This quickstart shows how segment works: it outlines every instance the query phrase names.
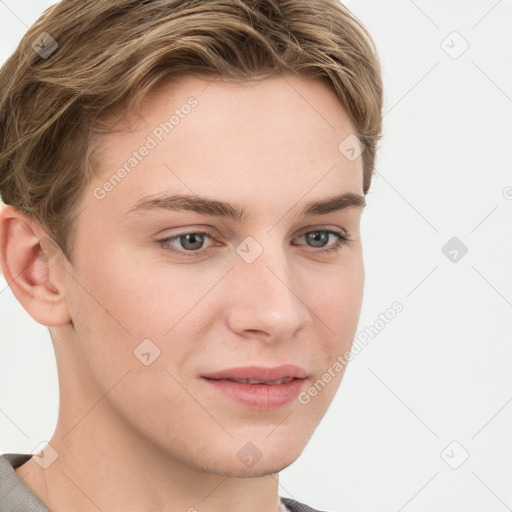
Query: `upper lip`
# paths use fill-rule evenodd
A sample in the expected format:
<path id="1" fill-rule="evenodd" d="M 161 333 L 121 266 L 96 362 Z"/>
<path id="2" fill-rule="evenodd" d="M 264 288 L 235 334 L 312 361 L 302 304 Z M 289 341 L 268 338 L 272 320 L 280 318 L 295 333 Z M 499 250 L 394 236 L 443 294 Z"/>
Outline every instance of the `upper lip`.
<path id="1" fill-rule="evenodd" d="M 283 365 L 272 368 L 256 366 L 252 366 L 233 368 L 202 375 L 202 377 L 212 379 L 251 379 L 265 381 L 273 381 L 285 378 L 305 378 L 307 375 L 306 371 L 302 368 L 294 365 Z"/>

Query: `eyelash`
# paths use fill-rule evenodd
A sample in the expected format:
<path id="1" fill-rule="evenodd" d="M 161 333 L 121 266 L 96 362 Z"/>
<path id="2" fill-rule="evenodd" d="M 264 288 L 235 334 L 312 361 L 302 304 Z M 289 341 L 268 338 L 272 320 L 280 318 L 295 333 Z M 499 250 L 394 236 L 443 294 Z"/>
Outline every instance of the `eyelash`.
<path id="1" fill-rule="evenodd" d="M 206 249 L 183 251 L 172 248 L 169 243 L 189 234 L 204 236 L 205 235 L 213 239 L 212 234 L 206 231 L 193 231 L 191 232 L 186 232 L 157 240 L 163 249 L 172 253 L 188 257 L 201 256 L 208 250 Z M 318 248 L 315 252 L 326 254 L 335 253 L 339 252 L 343 246 L 347 245 L 351 240 L 348 234 L 329 229 L 305 231 L 297 237 L 301 237 L 311 233 L 326 233 L 335 235 L 337 238 L 336 242 L 330 247 L 328 249 Z"/>

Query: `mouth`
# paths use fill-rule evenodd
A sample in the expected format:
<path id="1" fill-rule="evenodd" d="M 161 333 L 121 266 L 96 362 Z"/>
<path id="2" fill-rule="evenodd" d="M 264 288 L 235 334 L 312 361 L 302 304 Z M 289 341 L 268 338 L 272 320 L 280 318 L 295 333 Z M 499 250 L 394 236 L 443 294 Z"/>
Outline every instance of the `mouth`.
<path id="1" fill-rule="evenodd" d="M 235 368 L 201 376 L 202 379 L 223 396 L 246 408 L 258 410 L 270 410 L 282 407 L 294 400 L 300 392 L 307 377 L 306 370 L 293 365 L 284 365 L 276 368 L 256 367 Z"/>
<path id="2" fill-rule="evenodd" d="M 241 383 L 254 385 L 261 384 L 273 386 L 283 384 L 294 380 L 294 377 L 285 377 L 275 380 L 267 381 L 255 379 L 218 379 L 206 378 L 212 380 Z"/>
<path id="3" fill-rule="evenodd" d="M 221 380 L 242 381 L 250 383 L 258 384 L 262 383 L 271 384 L 275 383 L 283 379 L 293 379 L 295 378 L 302 379 L 307 376 L 307 372 L 299 366 L 289 364 L 275 367 L 253 366 L 242 367 L 227 369 L 207 374 L 201 376 L 209 379 Z"/>

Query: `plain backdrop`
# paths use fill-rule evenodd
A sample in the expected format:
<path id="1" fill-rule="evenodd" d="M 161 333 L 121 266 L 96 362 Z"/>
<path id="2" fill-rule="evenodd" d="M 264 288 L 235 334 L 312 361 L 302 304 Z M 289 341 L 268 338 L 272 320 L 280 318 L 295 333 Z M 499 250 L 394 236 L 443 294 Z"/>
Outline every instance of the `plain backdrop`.
<path id="1" fill-rule="evenodd" d="M 512 146 L 512 1 L 362 0 L 345 2 L 367 27 L 378 46 L 385 80 L 384 135 L 377 158 L 376 172 L 362 219 L 366 280 L 364 300 L 358 333 L 371 333 L 368 344 L 351 361 L 335 400 L 300 458 L 282 473 L 280 494 L 332 512 L 393 511 L 477 511 L 500 512 L 512 509 L 512 343 L 512 271 L 512 180 L 510 150 Z M 18 303 L 0 275 L 0 452 L 30 452 L 53 435 L 58 412 L 58 383 L 53 350 L 47 328 L 34 322 Z M 0 62 L 6 59 L 29 27 L 52 1 L 40 0 L 0 0 Z M 377 320 L 398 300 L 404 309 L 383 327 Z"/>

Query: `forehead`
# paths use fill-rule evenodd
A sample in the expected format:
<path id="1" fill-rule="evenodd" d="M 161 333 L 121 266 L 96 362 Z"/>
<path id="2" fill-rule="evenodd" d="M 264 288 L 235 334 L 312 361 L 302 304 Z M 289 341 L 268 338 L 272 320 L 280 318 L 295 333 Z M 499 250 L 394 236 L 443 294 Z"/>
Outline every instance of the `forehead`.
<path id="1" fill-rule="evenodd" d="M 98 154 L 99 165 L 95 186 L 113 181 L 105 199 L 113 205 L 121 200 L 126 207 L 144 196 L 170 190 L 214 196 L 227 199 L 254 198 L 256 189 L 269 200 L 280 200 L 284 194 L 297 200 L 314 189 L 313 197 L 324 191 L 330 195 L 346 191 L 362 195 L 362 158 L 350 161 L 337 149 L 341 142 L 355 131 L 348 115 L 333 90 L 323 83 L 288 75 L 283 75 L 268 79 L 241 83 L 216 79 L 182 78 L 175 83 L 162 84 L 143 100 L 141 117 L 120 120 L 112 133 L 101 136 Z M 117 173 L 123 176 L 110 180 Z"/>

